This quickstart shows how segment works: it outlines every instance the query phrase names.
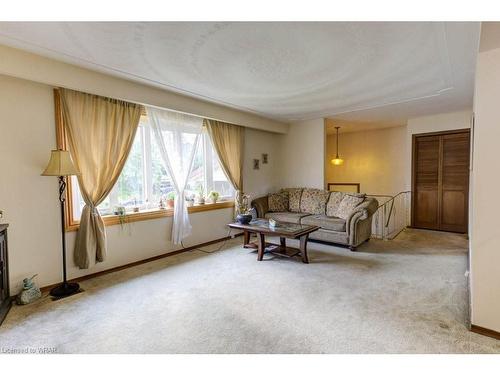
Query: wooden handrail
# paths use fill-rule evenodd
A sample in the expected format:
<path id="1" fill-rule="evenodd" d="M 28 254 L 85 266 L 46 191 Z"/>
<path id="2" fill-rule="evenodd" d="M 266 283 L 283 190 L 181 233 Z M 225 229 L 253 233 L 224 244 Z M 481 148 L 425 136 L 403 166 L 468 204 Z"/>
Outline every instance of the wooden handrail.
<path id="1" fill-rule="evenodd" d="M 408 193 L 412 193 L 411 189 L 410 191 L 402 191 L 393 196 L 389 195 L 372 195 L 368 194 L 365 196 L 374 197 L 382 197 L 391 198 L 378 206 L 378 208 L 379 208 L 394 200 L 394 199 L 400 195 Z"/>
<path id="2" fill-rule="evenodd" d="M 393 196 L 387 195 L 368 195 L 366 196 L 377 197 L 384 197 L 389 198 L 388 200 L 378 206 L 377 210 L 384 206 L 385 206 L 390 203 L 391 203 L 389 211 L 389 213 L 387 216 L 386 222 L 384 223 L 386 228 L 389 226 L 389 222 L 391 217 L 394 205 L 394 199 L 403 194 L 412 193 L 411 189 L 410 191 L 402 191 Z"/>

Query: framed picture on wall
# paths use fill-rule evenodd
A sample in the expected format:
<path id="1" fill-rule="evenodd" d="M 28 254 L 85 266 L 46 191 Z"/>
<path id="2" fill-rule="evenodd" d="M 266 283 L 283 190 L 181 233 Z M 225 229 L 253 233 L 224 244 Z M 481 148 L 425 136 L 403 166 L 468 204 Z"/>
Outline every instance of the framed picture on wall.
<path id="1" fill-rule="evenodd" d="M 259 170 L 260 166 L 259 163 L 260 165 L 260 160 L 258 159 L 253 159 L 253 169 L 255 170 Z"/>
<path id="2" fill-rule="evenodd" d="M 268 155 L 267 153 L 263 153 L 262 156 L 262 164 L 268 164 Z"/>
<path id="3" fill-rule="evenodd" d="M 360 193 L 360 183 L 328 183 L 327 186 L 327 190 L 331 191 L 350 192 Z"/>

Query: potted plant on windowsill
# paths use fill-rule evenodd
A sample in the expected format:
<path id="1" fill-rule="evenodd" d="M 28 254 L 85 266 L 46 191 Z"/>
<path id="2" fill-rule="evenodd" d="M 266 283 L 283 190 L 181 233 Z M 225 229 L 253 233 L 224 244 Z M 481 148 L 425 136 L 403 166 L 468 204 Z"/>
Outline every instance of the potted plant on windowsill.
<path id="1" fill-rule="evenodd" d="M 215 191 L 210 191 L 208 198 L 211 203 L 215 204 L 219 198 L 220 195 L 219 192 Z"/>
<path id="2" fill-rule="evenodd" d="M 168 193 L 166 197 L 167 208 L 172 209 L 174 208 L 174 202 L 176 195 L 174 191 L 172 191 Z"/>
<path id="3" fill-rule="evenodd" d="M 114 209 L 114 214 L 118 217 L 120 225 L 122 228 L 126 221 L 126 210 L 125 206 L 116 206 Z"/>
<path id="4" fill-rule="evenodd" d="M 202 205 L 206 204 L 205 203 L 204 189 L 202 185 L 200 183 L 197 187 L 197 204 Z"/>

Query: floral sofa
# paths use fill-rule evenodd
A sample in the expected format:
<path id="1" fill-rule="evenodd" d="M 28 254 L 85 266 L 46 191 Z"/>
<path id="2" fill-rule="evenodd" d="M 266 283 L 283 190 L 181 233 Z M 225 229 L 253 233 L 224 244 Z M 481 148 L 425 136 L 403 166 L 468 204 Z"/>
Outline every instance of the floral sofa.
<path id="1" fill-rule="evenodd" d="M 251 204 L 256 209 L 258 217 L 262 218 L 273 219 L 279 222 L 294 223 L 317 225 L 320 229 L 310 234 L 308 238 L 318 240 L 346 245 L 354 251 L 356 247 L 369 240 L 371 232 L 372 217 L 378 207 L 378 201 L 363 194 L 355 193 L 331 192 L 324 190 L 309 188 L 286 188 L 277 193 L 255 199 Z"/>

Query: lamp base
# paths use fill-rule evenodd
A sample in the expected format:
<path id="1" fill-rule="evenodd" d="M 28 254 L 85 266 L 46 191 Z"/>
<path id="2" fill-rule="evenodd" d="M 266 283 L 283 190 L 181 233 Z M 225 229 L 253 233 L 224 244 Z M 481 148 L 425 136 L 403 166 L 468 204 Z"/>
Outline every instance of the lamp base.
<path id="1" fill-rule="evenodd" d="M 57 298 L 63 298 L 77 293 L 80 289 L 80 287 L 78 283 L 73 283 L 63 282 L 62 284 L 54 288 L 50 291 L 50 295 Z"/>

